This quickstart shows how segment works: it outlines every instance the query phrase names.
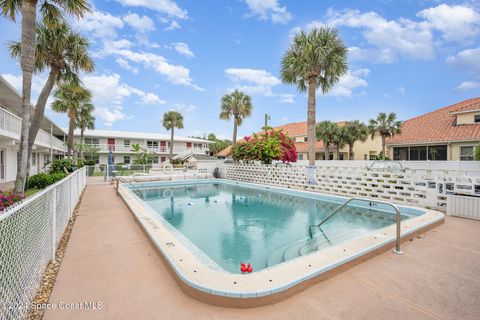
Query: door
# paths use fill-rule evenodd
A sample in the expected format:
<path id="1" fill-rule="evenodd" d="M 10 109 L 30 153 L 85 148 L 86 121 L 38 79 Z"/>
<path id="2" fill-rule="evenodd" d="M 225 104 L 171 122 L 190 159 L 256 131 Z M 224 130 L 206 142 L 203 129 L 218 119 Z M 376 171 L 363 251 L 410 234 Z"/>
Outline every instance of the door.
<path id="1" fill-rule="evenodd" d="M 192 147 L 192 143 L 191 142 L 187 142 L 186 144 L 187 148 L 191 148 Z"/>
<path id="2" fill-rule="evenodd" d="M 111 151 L 115 151 L 115 139 L 113 138 L 108 138 L 107 140 L 109 152 L 111 149 Z"/>
<path id="3" fill-rule="evenodd" d="M 166 141 L 160 141 L 160 152 L 165 152 L 166 150 Z"/>
<path id="4" fill-rule="evenodd" d="M 5 176 L 6 170 L 5 172 L 5 167 L 6 163 L 5 162 L 6 154 L 6 150 L 4 149 L 0 149 L 0 181 L 4 181 L 6 177 Z"/>

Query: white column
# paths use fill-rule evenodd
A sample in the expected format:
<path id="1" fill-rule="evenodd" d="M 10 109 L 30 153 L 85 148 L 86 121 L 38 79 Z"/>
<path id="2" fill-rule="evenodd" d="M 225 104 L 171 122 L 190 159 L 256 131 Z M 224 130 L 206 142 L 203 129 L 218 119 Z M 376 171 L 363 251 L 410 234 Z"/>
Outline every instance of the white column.
<path id="1" fill-rule="evenodd" d="M 50 129 L 50 161 L 54 160 L 53 159 L 53 124 L 51 124 Z"/>

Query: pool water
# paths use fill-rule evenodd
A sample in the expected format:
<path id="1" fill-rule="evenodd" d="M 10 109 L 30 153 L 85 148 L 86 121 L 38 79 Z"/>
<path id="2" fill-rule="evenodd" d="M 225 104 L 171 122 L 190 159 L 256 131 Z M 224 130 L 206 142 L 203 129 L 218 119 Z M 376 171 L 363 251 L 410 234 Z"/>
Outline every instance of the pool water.
<path id="1" fill-rule="evenodd" d="M 220 182 L 178 184 L 166 186 L 161 184 L 147 184 L 139 186 L 143 195 L 143 199 L 158 215 L 162 219 L 172 226 L 219 266 L 228 272 L 240 273 L 240 262 L 251 263 L 255 272 L 304 255 L 305 255 L 387 226 L 395 223 L 396 217 L 392 210 L 376 208 L 365 203 L 348 206 L 340 211 L 319 228 L 314 228 L 313 240 L 309 232 L 309 226 L 316 225 L 346 200 L 341 198 L 324 196 L 319 198 L 270 190 L 264 187 L 256 187 Z M 402 212 L 402 220 L 410 217 L 412 212 Z"/>

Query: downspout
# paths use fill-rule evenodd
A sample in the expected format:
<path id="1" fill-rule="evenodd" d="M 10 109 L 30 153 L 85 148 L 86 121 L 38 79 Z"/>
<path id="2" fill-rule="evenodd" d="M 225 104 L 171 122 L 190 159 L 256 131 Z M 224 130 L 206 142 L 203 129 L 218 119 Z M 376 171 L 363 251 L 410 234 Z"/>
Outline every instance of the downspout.
<path id="1" fill-rule="evenodd" d="M 50 155 L 49 157 L 50 163 L 53 159 L 53 125 L 51 122 L 50 129 Z"/>

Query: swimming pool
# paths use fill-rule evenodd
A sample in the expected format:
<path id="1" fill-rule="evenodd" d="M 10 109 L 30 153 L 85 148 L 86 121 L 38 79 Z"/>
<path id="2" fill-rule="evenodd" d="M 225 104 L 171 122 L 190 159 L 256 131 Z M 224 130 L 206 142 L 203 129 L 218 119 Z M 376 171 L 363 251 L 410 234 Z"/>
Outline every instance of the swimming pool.
<path id="1" fill-rule="evenodd" d="M 313 276 L 394 241 L 396 216 L 393 208 L 367 201 L 354 201 L 318 228 L 314 227 L 349 198 L 218 179 L 189 181 L 145 183 L 132 186 L 122 185 L 121 192 L 126 202 L 147 231 L 157 232 L 158 237 L 149 233 L 180 278 L 197 289 L 218 295 L 234 297 L 258 297 L 287 289 Z M 403 234 L 412 233 L 419 228 L 443 219 L 443 214 L 429 210 L 400 206 Z M 273 280 L 269 279 L 268 289 L 255 288 L 254 277 L 270 278 L 299 264 L 310 266 L 319 257 L 328 258 L 322 268 L 295 270 L 293 278 L 285 273 L 282 285 L 272 284 Z M 240 266 L 242 262 L 253 266 L 253 274 L 241 275 Z M 340 258 L 335 253 L 341 246 L 343 251 Z"/>

